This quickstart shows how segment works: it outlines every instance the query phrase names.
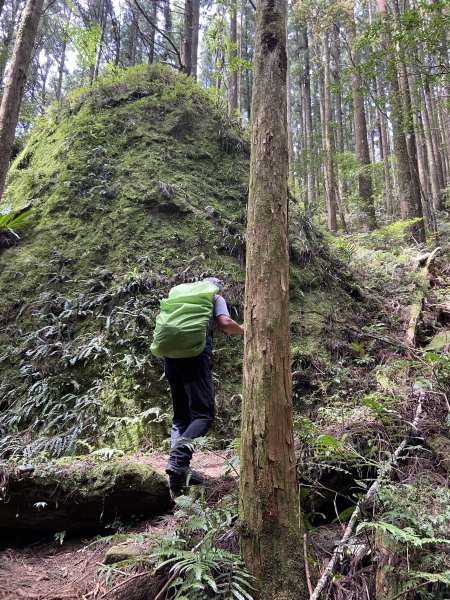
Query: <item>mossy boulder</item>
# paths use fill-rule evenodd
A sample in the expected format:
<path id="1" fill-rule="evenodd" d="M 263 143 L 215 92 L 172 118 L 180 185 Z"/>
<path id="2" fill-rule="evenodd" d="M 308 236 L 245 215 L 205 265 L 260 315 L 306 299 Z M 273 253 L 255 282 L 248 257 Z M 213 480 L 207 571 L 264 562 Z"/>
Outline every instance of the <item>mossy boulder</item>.
<path id="1" fill-rule="evenodd" d="M 170 496 L 166 478 L 150 465 L 123 459 L 116 459 L 100 463 L 87 458 L 68 458 L 33 467 L 25 466 L 8 467 L 4 464 L 1 468 L 3 484 L 0 500 L 0 529 L 22 529 L 57 532 L 82 532 L 92 530 L 99 530 L 118 521 L 125 521 L 133 517 L 149 517 L 163 513 L 170 504 Z"/>
<path id="2" fill-rule="evenodd" d="M 227 282 L 226 297 L 232 317 L 242 321 L 245 250 L 245 228 L 249 162 L 249 141 L 242 127 L 221 113 L 207 90 L 200 89 L 192 79 L 159 66 L 139 66 L 100 80 L 92 88 L 79 90 L 51 109 L 35 126 L 25 147 L 12 164 L 4 203 L 18 209 L 29 204 L 34 212 L 33 221 L 15 245 L 0 250 L 0 456 L 50 458 L 107 446 L 128 451 L 158 446 L 170 434 L 171 400 L 161 361 L 152 357 L 149 348 L 159 303 L 173 285 L 214 274 Z M 319 385 L 323 368 L 336 353 L 334 341 L 344 329 L 345 315 L 354 311 L 353 288 L 346 289 L 347 275 L 339 262 L 331 258 L 325 240 L 292 202 L 290 226 L 292 341 L 314 372 L 295 381 L 295 396 L 300 407 L 303 396 Z M 237 436 L 240 418 L 231 399 L 241 392 L 242 338 L 217 334 L 215 341 L 214 372 L 216 377 L 218 413 L 215 426 L 217 434 L 231 439 Z"/>
<path id="3" fill-rule="evenodd" d="M 213 273 L 230 282 L 229 305 L 238 319 L 241 308 L 243 272 L 234 255 L 236 247 L 226 240 L 230 229 L 243 231 L 247 191 L 249 144 L 242 129 L 219 112 L 207 91 L 201 89 L 191 79 L 161 67 L 140 66 L 101 80 L 92 88 L 76 92 L 38 121 L 23 151 L 17 157 L 11 169 L 4 204 L 18 208 L 29 204 L 34 212 L 33 221 L 14 247 L 0 249 L 0 424 L 1 454 L 12 455 L 47 453 L 53 456 L 86 452 L 87 445 L 119 447 L 127 451 L 158 445 L 168 434 L 170 396 L 162 374 L 162 362 L 153 358 L 149 351 L 154 320 L 160 301 L 173 285 Z M 241 388 L 239 371 L 219 389 L 219 395 L 230 396 Z M 223 369 L 220 352 L 215 367 L 220 374 Z M 217 342 L 238 346 L 221 335 Z"/>

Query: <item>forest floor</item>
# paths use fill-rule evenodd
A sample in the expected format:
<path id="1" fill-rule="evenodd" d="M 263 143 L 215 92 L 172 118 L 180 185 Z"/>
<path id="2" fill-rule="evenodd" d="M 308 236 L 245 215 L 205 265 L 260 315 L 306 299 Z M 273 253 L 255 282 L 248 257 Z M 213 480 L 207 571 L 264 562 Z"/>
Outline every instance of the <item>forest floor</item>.
<path id="1" fill-rule="evenodd" d="M 119 544 L 117 538 L 103 540 L 97 536 L 81 540 L 59 539 L 52 540 L 42 539 L 26 547 L 10 548 L 0 552 L 0 600 L 98 600 L 102 598 L 115 598 L 114 594 L 107 593 L 111 588 L 99 573 L 108 549 Z M 191 466 L 206 476 L 205 499 L 210 504 L 214 504 L 222 497 L 236 487 L 236 475 L 229 467 L 230 452 L 226 451 L 197 451 Z M 127 527 L 119 526 L 116 531 L 111 530 L 104 535 L 125 533 L 131 538 L 138 533 L 150 537 L 155 534 L 160 534 L 173 529 L 175 520 L 172 510 L 165 515 Z M 149 454 L 140 454 L 132 456 L 133 460 L 151 465 L 164 472 L 168 454 L 160 452 Z M 128 572 L 124 575 L 117 573 L 118 577 L 114 582 L 113 587 L 130 577 Z M 127 541 L 121 540 L 122 545 L 128 545 Z M 143 596 L 149 600 L 151 596 Z"/>
<path id="2" fill-rule="evenodd" d="M 408 543 L 418 544 L 417 548 L 448 537 L 450 518 L 448 507 L 448 457 L 438 444 L 448 444 L 448 389 L 436 386 L 423 352 L 428 353 L 434 372 L 442 363 L 448 382 L 448 358 L 450 267 L 446 254 L 431 264 L 414 260 L 414 279 L 406 279 L 409 303 L 401 302 L 396 289 L 380 290 L 374 300 L 395 316 L 381 333 L 375 325 L 365 331 L 361 322 L 361 338 L 356 338 L 352 347 L 356 353 L 341 384 L 342 394 L 317 399 L 298 419 L 296 433 L 299 440 L 299 470 L 310 475 L 310 511 L 305 516 L 309 531 L 305 541 L 311 562 L 310 585 L 325 568 L 342 534 L 351 509 L 383 469 L 387 459 L 404 437 L 409 441 L 403 461 L 395 467 L 395 475 L 384 482 L 384 502 L 387 507 L 378 521 L 385 527 L 396 526 L 394 552 L 368 545 L 366 531 L 354 536 L 349 548 L 353 551 L 363 548 L 363 558 L 352 555 L 346 572 L 335 579 L 332 597 L 336 600 L 368 600 L 375 597 L 373 588 L 378 554 L 385 552 L 389 569 L 403 569 L 401 586 L 417 586 L 430 595 L 419 598 L 447 599 L 447 578 L 450 554 L 444 547 L 433 545 L 430 553 L 411 553 Z M 180 525 L 176 506 L 158 518 L 133 524 L 115 523 L 99 536 L 81 540 L 56 534 L 54 539 L 42 539 L 23 547 L 13 546 L 0 553 L 0 600 L 159 600 L 159 593 L 168 578 L 168 573 L 155 572 L 142 555 L 149 555 L 162 535 L 175 532 Z M 221 500 L 237 490 L 237 472 L 233 470 L 233 451 L 199 450 L 194 453 L 193 467 L 207 475 L 203 493 L 191 487 L 191 497 L 203 496 L 202 508 L 218 506 Z M 131 460 L 152 465 L 164 472 L 168 453 L 130 454 Z M 420 433 L 411 436 L 411 424 L 421 394 L 425 401 Z M 399 597 L 391 581 L 377 575 L 376 586 L 388 588 L 387 597 Z M 107 553 L 113 546 L 115 552 L 130 551 L 131 561 L 107 560 Z M 237 551 L 237 530 L 231 524 L 226 544 Z M 437 565 L 425 571 L 423 558 L 433 557 Z M 418 576 L 408 575 L 412 557 Z M 331 376 L 319 371 L 321 384 Z M 382 543 L 390 543 L 385 532 Z M 343 375 L 337 370 L 334 377 Z"/>

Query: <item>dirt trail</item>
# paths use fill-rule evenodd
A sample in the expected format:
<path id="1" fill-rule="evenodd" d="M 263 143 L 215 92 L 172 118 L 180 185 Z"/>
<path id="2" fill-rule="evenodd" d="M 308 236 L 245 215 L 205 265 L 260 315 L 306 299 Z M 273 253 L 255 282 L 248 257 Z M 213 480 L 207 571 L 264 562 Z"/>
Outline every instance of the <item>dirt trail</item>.
<path id="1" fill-rule="evenodd" d="M 117 545 L 117 540 L 87 547 L 93 540 L 64 540 L 62 545 L 57 541 L 45 541 L 23 548 L 8 549 L 0 552 L 0 600 L 99 600 L 107 590 L 103 579 L 98 577 L 98 572 L 109 546 Z M 229 453 L 223 451 L 213 452 L 199 452 L 194 455 L 192 466 L 203 473 L 208 479 L 205 487 L 207 500 L 214 502 L 226 491 L 234 486 L 233 480 L 224 481 L 227 470 Z M 149 534 L 163 531 L 173 526 L 173 517 L 170 513 L 151 521 L 142 522 L 135 527 L 123 531 L 123 533 L 144 533 Z M 163 471 L 168 458 L 166 453 L 132 455 L 130 458 L 154 465 Z M 110 535 L 115 532 L 111 529 L 105 531 L 105 535 Z"/>

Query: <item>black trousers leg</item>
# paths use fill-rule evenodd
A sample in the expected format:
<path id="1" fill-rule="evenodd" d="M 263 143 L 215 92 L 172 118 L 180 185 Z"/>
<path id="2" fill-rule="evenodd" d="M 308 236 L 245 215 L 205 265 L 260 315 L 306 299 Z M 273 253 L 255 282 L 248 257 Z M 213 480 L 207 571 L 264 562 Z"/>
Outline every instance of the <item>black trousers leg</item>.
<path id="1" fill-rule="evenodd" d="M 174 413 L 172 428 L 172 441 L 173 445 L 170 455 L 169 464 L 174 470 L 182 472 L 188 470 L 192 454 L 192 448 L 187 445 L 191 439 L 205 435 L 209 429 L 214 418 L 214 387 L 211 370 L 210 357 L 204 353 L 198 356 L 184 359 L 165 359 L 165 370 L 171 389 Z"/>

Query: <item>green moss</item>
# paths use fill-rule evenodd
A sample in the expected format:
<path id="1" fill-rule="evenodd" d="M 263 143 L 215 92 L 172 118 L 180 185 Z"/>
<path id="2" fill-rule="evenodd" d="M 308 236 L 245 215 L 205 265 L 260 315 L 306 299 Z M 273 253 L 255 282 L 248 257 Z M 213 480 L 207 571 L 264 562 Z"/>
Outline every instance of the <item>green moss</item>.
<path id="1" fill-rule="evenodd" d="M 70 493 L 71 500 L 87 498 L 91 499 L 104 497 L 116 487 L 126 487 L 141 492 L 151 493 L 160 486 L 166 486 L 165 477 L 155 470 L 152 466 L 128 460 L 112 460 L 101 463 L 88 459 L 81 459 L 77 457 L 68 457 L 68 458 L 37 466 L 32 476 L 35 487 L 42 493 L 42 499 L 52 498 L 52 502 L 63 499 Z"/>
<path id="2" fill-rule="evenodd" d="M 160 300 L 183 272 L 190 278 L 209 271 L 242 279 L 242 272 L 222 243 L 222 219 L 243 212 L 247 194 L 248 144 L 232 123 L 226 124 L 205 93 L 192 80 L 160 67 L 138 67 L 100 81 L 94 88 L 76 92 L 37 123 L 29 141 L 11 169 L 5 201 L 16 207 L 31 203 L 35 215 L 33 225 L 24 233 L 18 245 L 1 253 L 0 286 L 5 293 L 0 302 L 0 401 L 6 410 L 0 423 L 1 434 L 15 436 L 5 444 L 13 453 L 27 446 L 30 452 L 45 450 L 55 453 L 79 451 L 85 440 L 91 443 L 111 442 L 129 450 L 142 442 L 157 444 L 167 435 L 167 419 L 154 414 L 141 420 L 140 415 L 151 409 L 166 411 L 169 399 L 165 383 L 159 382 L 163 368 L 149 353 L 152 325 Z M 214 221 L 207 215 L 207 207 L 221 208 L 222 216 Z M 240 376 L 237 372 L 227 388 L 239 389 Z M 224 149 L 223 132 L 238 145 Z"/>
<path id="3" fill-rule="evenodd" d="M 152 357 L 149 349 L 155 316 L 161 300 L 173 284 L 212 272 L 228 282 L 226 297 L 233 317 L 242 322 L 245 248 L 245 215 L 248 186 L 248 141 L 238 126 L 221 115 L 206 93 L 189 78 L 160 67 L 137 67 L 99 81 L 93 88 L 77 91 L 37 122 L 28 143 L 12 165 L 5 201 L 18 208 L 30 202 L 35 214 L 32 226 L 22 232 L 19 244 L 0 253 L 0 407 L 0 452 L 15 456 L 37 454 L 43 451 L 54 455 L 81 453 L 89 445 L 135 450 L 141 445 L 155 446 L 168 436 L 171 404 L 161 362 Z M 306 219 L 301 220 L 293 208 L 291 245 L 292 261 L 291 286 L 292 342 L 305 352 L 329 361 L 329 351 L 322 341 L 332 334 L 330 317 L 350 310 L 347 296 L 334 276 L 335 269 L 323 242 Z M 241 392 L 242 338 L 218 334 L 215 341 L 214 373 L 218 384 L 216 432 L 219 436 L 236 437 L 240 417 L 230 398 Z"/>

